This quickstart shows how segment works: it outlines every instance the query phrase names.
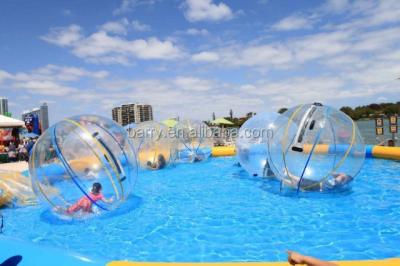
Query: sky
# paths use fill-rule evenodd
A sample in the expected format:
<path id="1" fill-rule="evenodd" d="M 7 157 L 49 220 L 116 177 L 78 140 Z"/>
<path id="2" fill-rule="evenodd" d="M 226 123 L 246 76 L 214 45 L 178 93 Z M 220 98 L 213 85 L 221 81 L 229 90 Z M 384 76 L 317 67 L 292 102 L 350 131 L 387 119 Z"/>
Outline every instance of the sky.
<path id="1" fill-rule="evenodd" d="M 50 124 L 70 116 L 81 114 L 95 114 L 111 117 L 111 108 L 126 103 L 145 103 L 153 105 L 154 119 L 159 120 L 175 117 L 210 120 L 213 112 L 218 116 L 228 116 L 230 108 L 236 117 L 250 112 L 275 111 L 282 107 L 292 107 L 302 103 L 321 102 L 334 107 L 363 105 L 375 102 L 400 102 L 400 0 L 372 0 L 356 1 L 338 0 L 318 1 L 256 0 L 252 1 L 234 0 L 62 0 L 58 1 L 2 0 L 0 4 L 0 97 L 9 98 L 9 108 L 15 118 L 20 118 L 21 112 L 39 106 L 43 101 L 49 104 Z"/>

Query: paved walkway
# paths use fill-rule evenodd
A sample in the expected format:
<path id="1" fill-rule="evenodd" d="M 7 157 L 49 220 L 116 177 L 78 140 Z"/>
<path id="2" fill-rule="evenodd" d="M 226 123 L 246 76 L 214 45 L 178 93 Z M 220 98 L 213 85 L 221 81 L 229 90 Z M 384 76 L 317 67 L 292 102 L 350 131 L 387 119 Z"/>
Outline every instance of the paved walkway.
<path id="1" fill-rule="evenodd" d="M 12 163 L 6 163 L 0 164 L 0 171 L 7 171 L 20 172 L 24 171 L 28 169 L 28 163 L 26 162 L 16 162 Z"/>

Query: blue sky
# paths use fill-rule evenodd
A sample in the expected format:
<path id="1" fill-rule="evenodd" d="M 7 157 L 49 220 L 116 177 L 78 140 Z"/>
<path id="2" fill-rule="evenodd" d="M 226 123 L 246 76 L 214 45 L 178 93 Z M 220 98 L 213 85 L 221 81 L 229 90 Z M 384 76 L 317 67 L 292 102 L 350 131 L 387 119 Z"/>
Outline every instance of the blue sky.
<path id="1" fill-rule="evenodd" d="M 218 116 L 226 116 L 231 108 L 238 117 L 250 111 L 275 111 L 281 107 L 290 107 L 298 104 L 319 101 L 336 107 L 400 100 L 400 56 L 400 0 L 332 1 L 309 1 L 257 0 L 252 1 L 182 0 L 141 0 L 51 1 L 3 0 L 0 4 L 0 96 L 7 97 L 14 117 L 19 117 L 23 110 L 30 109 L 45 101 L 49 103 L 51 123 L 72 115 L 90 113 L 111 116 L 111 107 L 130 102 L 151 103 L 157 120 L 176 116 L 209 120 L 213 111 Z"/>

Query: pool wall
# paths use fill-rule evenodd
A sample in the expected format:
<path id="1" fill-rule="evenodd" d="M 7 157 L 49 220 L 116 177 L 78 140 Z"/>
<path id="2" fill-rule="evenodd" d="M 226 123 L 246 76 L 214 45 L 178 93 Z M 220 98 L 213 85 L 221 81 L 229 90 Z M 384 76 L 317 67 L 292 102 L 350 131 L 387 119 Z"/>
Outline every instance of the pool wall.
<path id="1" fill-rule="evenodd" d="M 165 265 L 174 266 L 265 266 L 285 266 L 290 265 L 286 262 L 251 262 L 219 263 L 154 263 L 148 262 L 150 263 L 132 262 L 125 262 L 119 261 L 121 262 L 112 262 L 106 265 L 109 266 L 167 266 Z M 400 259 L 388 259 L 384 260 L 380 260 L 360 261 L 346 261 L 334 262 L 340 266 L 375 266 L 379 265 L 380 266 L 396 266 L 400 265 Z"/>
<path id="2" fill-rule="evenodd" d="M 392 147 L 372 145 L 366 145 L 366 158 L 380 158 L 394 160 L 400 160 L 400 147 Z M 213 147 L 212 152 L 212 156 L 216 157 L 223 156 L 233 156 L 237 153 L 234 146 L 227 146 L 225 147 Z M 318 144 L 313 152 L 320 153 L 326 153 L 333 149 L 333 146 L 328 145 L 324 144 Z M 341 145 L 334 148 L 346 151 L 346 147 L 345 145 Z M 304 149 L 306 153 L 311 150 L 311 145 L 307 146 L 305 145 Z"/>

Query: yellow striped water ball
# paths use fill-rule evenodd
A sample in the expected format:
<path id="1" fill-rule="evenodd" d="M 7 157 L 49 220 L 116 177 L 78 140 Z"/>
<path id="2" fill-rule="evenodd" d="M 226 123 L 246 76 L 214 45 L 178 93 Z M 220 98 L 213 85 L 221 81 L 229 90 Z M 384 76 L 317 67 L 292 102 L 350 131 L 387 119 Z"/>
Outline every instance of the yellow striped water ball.
<path id="1" fill-rule="evenodd" d="M 153 121 L 148 121 L 139 124 L 131 130 L 130 137 L 136 149 L 139 165 L 143 169 L 158 170 L 166 167 L 171 164 L 173 164 L 176 158 L 177 150 L 177 140 L 174 136 L 174 131 L 163 124 Z"/>
<path id="2" fill-rule="evenodd" d="M 129 140 L 127 133 L 121 126 L 109 119 L 93 115 L 83 115 L 62 120 L 45 131 L 38 140 L 33 148 L 29 163 L 29 169 L 33 190 L 38 197 L 44 203 L 58 216 L 64 218 L 87 218 L 112 211 L 125 201 L 133 190 L 137 175 L 137 162 L 132 144 Z"/>
<path id="3" fill-rule="evenodd" d="M 355 122 L 344 113 L 331 107 L 317 103 L 297 106 L 286 111 L 281 118 L 276 119 L 278 124 L 282 118 L 285 126 L 281 127 L 276 133 L 270 144 L 270 165 L 276 177 L 281 181 L 282 187 L 287 187 L 301 191 L 325 191 L 346 189 L 361 169 L 365 156 L 365 147 L 363 139 Z M 294 124 L 297 130 L 289 130 Z"/>

